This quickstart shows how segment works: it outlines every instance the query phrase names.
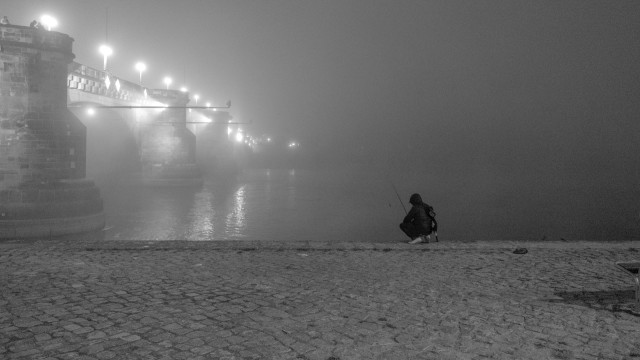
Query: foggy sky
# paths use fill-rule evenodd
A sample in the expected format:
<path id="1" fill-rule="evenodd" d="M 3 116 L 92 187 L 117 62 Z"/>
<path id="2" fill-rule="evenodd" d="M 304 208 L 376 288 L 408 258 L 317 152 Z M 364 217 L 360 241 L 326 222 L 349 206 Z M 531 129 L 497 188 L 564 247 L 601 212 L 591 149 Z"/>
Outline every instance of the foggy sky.
<path id="1" fill-rule="evenodd" d="M 611 177 L 637 189 L 638 176 L 640 73 L 640 1 L 568 1 L 272 0 L 99 0 L 3 0 L 0 11 L 16 24 L 26 24 L 46 11 L 61 21 L 57 30 L 73 37 L 77 61 L 100 69 L 103 60 L 96 49 L 106 38 L 115 51 L 108 64 L 112 73 L 136 82 L 138 74 L 133 68 L 136 61 L 144 60 L 149 67 L 142 80 L 146 86 L 163 88 L 162 77 L 172 75 L 175 89 L 183 84 L 217 106 L 232 100 L 232 114 L 237 121 L 254 123 L 246 129 L 251 133 L 293 136 L 324 149 L 355 149 L 408 166 L 417 162 L 443 172 L 467 175 L 482 172 L 559 177 Z"/>

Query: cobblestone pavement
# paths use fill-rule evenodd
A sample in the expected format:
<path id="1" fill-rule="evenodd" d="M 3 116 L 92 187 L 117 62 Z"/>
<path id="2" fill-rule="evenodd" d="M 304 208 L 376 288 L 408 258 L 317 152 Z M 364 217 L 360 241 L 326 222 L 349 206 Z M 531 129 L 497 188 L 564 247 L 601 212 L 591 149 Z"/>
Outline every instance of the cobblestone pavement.
<path id="1" fill-rule="evenodd" d="M 634 278 L 616 266 L 615 261 L 640 259 L 640 242 L 595 243 L 581 242 L 516 242 L 409 244 L 335 244 L 232 242 L 38 242 L 0 242 L 0 358 L 15 359 L 403 359 L 640 359 L 640 309 L 634 303 Z M 516 247 L 527 247 L 528 253 L 521 255 L 512 253 Z"/>

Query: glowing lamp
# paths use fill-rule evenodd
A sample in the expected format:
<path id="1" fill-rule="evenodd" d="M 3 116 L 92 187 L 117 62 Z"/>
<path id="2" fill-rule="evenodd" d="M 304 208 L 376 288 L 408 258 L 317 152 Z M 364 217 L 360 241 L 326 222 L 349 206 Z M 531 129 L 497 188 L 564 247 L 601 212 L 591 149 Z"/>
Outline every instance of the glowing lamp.
<path id="1" fill-rule="evenodd" d="M 104 61 L 103 64 L 103 70 L 106 71 L 107 69 L 107 58 L 113 54 L 113 52 L 112 48 L 107 45 L 102 45 L 99 47 L 99 51 L 103 56 Z"/>
<path id="2" fill-rule="evenodd" d="M 142 84 L 142 74 L 145 70 L 146 72 L 146 64 L 142 62 L 138 62 L 135 64 L 135 68 L 139 73 L 139 82 L 141 86 Z"/>
<path id="3" fill-rule="evenodd" d="M 172 83 L 172 79 L 169 77 L 165 77 L 163 80 L 164 84 L 166 85 L 166 89 L 168 90 L 171 83 Z"/>
<path id="4" fill-rule="evenodd" d="M 58 21 L 54 17 L 45 14 L 41 16 L 40 21 L 47 29 L 49 32 L 53 28 L 57 27 L 58 25 Z"/>

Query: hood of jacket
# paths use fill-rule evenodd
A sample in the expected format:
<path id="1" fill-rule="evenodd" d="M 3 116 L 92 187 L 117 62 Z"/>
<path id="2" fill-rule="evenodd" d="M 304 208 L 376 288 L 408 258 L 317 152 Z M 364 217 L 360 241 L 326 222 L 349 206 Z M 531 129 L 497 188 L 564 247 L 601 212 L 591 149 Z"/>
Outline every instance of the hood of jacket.
<path id="1" fill-rule="evenodd" d="M 411 195 L 409 202 L 413 205 L 418 205 L 423 203 L 421 196 L 417 193 L 415 193 Z"/>

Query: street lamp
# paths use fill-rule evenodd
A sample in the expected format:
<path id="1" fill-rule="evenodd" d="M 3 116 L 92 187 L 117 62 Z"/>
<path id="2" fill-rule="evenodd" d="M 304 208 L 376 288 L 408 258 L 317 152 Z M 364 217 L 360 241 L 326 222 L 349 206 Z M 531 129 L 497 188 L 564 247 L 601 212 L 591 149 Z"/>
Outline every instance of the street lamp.
<path id="1" fill-rule="evenodd" d="M 145 64 L 142 62 L 137 62 L 135 65 L 136 70 L 139 72 L 139 82 L 142 87 L 142 74 L 146 69 L 146 64 Z"/>
<path id="2" fill-rule="evenodd" d="M 197 94 L 194 95 L 195 103 L 197 105 L 199 97 L 201 97 Z"/>
<path id="3" fill-rule="evenodd" d="M 183 87 L 180 88 L 181 93 L 182 92 L 186 92 L 185 93 L 189 90 L 187 88 L 183 86 Z"/>
<path id="4" fill-rule="evenodd" d="M 52 28 L 57 27 L 58 23 L 57 19 L 49 15 L 45 15 L 47 14 L 41 16 L 40 21 L 47 29 L 49 31 L 51 31 Z"/>
<path id="5" fill-rule="evenodd" d="M 211 102 L 207 102 L 206 105 L 207 108 L 209 108 L 211 104 L 209 103 Z"/>
<path id="6" fill-rule="evenodd" d="M 167 90 L 168 90 L 171 83 L 172 83 L 172 79 L 169 77 L 165 77 L 163 80 L 163 81 L 166 86 Z"/>
<path id="7" fill-rule="evenodd" d="M 103 56 L 104 61 L 103 64 L 103 70 L 106 71 L 107 69 L 107 61 L 108 57 L 112 55 L 113 51 L 112 48 L 107 45 L 102 45 L 99 47 L 99 51 Z"/>

